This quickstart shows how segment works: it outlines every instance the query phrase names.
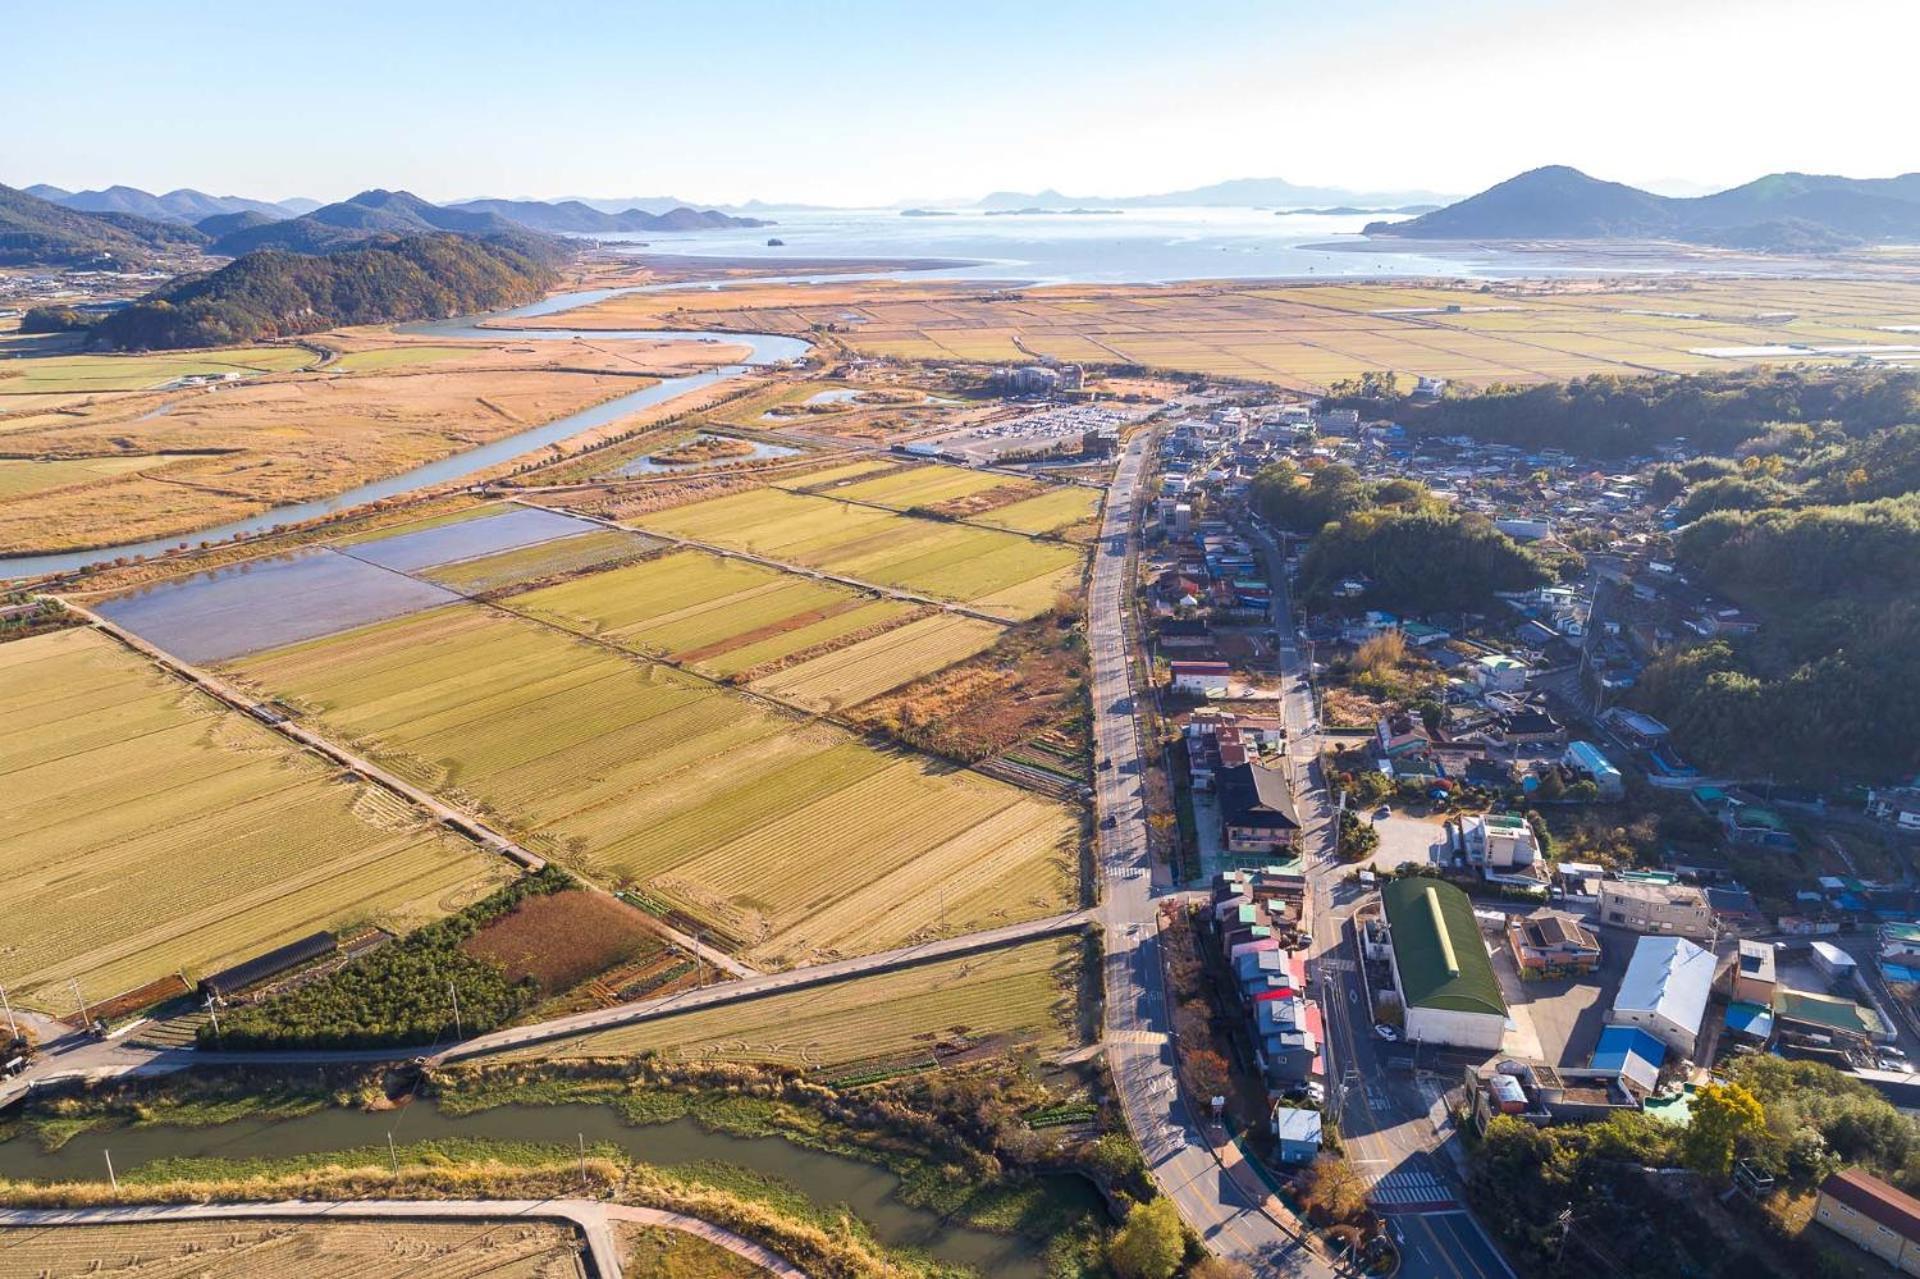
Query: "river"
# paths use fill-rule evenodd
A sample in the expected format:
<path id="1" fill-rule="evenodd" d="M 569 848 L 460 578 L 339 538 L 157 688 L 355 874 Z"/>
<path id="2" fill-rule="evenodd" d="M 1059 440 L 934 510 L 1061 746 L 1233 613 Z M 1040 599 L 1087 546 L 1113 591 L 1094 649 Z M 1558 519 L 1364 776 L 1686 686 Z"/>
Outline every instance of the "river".
<path id="1" fill-rule="evenodd" d="M 899 1179 L 880 1166 L 811 1150 L 775 1137 L 745 1138 L 707 1131 L 690 1119 L 638 1127 L 625 1122 L 609 1107 L 599 1105 L 505 1106 L 454 1118 L 423 1102 L 392 1113 L 336 1109 L 288 1120 L 246 1119 L 205 1127 L 141 1126 L 82 1133 L 50 1153 L 26 1135 L 0 1144 L 0 1179 L 105 1181 L 107 1153 L 123 1177 L 159 1159 L 274 1159 L 352 1150 L 384 1151 L 389 1133 L 399 1145 L 456 1138 L 550 1144 L 572 1149 L 580 1139 L 619 1146 L 640 1162 L 664 1168 L 704 1164 L 732 1164 L 778 1179 L 821 1206 L 844 1205 L 888 1245 L 922 1250 L 945 1263 L 970 1266 L 995 1279 L 1042 1279 L 1044 1241 L 996 1234 L 947 1223 L 932 1211 L 907 1204 L 898 1197 Z M 1088 1184 L 1063 1177 L 1053 1189 L 1084 1203 L 1087 1213 L 1101 1210 L 1097 1195 Z"/>
<path id="2" fill-rule="evenodd" d="M 515 458 L 695 390 L 736 378 L 754 368 L 802 357 L 811 344 L 790 336 L 699 331 L 583 331 L 549 328 L 512 328 L 511 320 L 555 314 L 635 289 L 597 289 L 558 294 L 528 306 L 482 315 L 402 325 L 403 333 L 451 339 L 534 340 L 613 339 L 711 341 L 750 347 L 746 361 L 659 382 L 558 419 L 325 498 L 271 508 L 256 515 L 188 533 L 82 551 L 0 557 L 0 581 L 64 572 L 120 557 L 158 556 L 184 543 L 222 540 L 321 517 L 360 505 L 472 476 Z"/>

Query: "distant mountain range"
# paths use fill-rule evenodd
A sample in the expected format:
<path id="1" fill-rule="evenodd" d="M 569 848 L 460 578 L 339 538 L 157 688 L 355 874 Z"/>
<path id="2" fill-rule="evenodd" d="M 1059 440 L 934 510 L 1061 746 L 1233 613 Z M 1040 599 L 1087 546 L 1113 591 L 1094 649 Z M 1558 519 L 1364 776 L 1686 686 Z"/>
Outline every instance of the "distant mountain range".
<path id="1" fill-rule="evenodd" d="M 152 220 L 121 212 L 93 213 L 72 209 L 13 188 L 0 185 L 0 265 L 82 267 L 98 266 L 125 269 L 146 265 L 157 253 L 193 251 L 206 245 L 207 237 L 189 226 Z"/>
<path id="2" fill-rule="evenodd" d="M 298 217 L 244 226 L 223 234 L 213 242 L 212 252 L 237 257 L 262 248 L 277 248 L 302 253 L 326 253 L 378 236 L 407 236 L 448 231 L 484 238 L 515 239 L 526 235 L 528 228 L 490 211 L 444 208 L 405 191 L 370 189 L 340 202 L 324 205 Z"/>
<path id="3" fill-rule="evenodd" d="M 1368 224 L 1367 235 L 1423 239 L 1659 239 L 1774 252 L 1821 252 L 1870 241 L 1920 239 L 1920 172 L 1887 179 L 1855 179 L 1838 176 L 1778 173 L 1712 195 L 1673 198 L 1594 178 L 1567 166 L 1551 166 L 1528 171 L 1471 197 L 1411 220 Z"/>
<path id="4" fill-rule="evenodd" d="M 1051 189 L 1033 193 L 997 191 L 977 201 L 973 207 L 989 210 L 1078 208 L 1241 207 L 1361 206 L 1368 208 L 1394 208 L 1417 204 L 1437 205 L 1446 203 L 1451 197 L 1426 191 L 1357 192 L 1341 188 L 1301 185 L 1279 178 L 1247 178 L 1159 194 L 1124 197 L 1090 196 L 1068 196 Z"/>
<path id="5" fill-rule="evenodd" d="M 631 206 L 611 212 L 579 199 L 554 202 L 526 200 L 480 199 L 444 206 L 454 210 L 493 214 L 531 229 L 556 234 L 589 234 L 642 231 L 685 231 L 732 227 L 760 227 L 772 224 L 758 218 L 733 216 L 714 210 L 698 210 L 681 204 L 656 212 Z"/>
<path id="6" fill-rule="evenodd" d="M 249 211 L 280 220 L 309 211 L 317 202 L 296 200 L 275 203 L 234 196 L 214 196 L 184 187 L 158 196 L 136 188 L 118 185 L 101 190 L 74 192 L 43 184 L 24 188 L 27 194 L 82 212 L 129 214 L 156 221 L 194 225 L 211 216 Z"/>

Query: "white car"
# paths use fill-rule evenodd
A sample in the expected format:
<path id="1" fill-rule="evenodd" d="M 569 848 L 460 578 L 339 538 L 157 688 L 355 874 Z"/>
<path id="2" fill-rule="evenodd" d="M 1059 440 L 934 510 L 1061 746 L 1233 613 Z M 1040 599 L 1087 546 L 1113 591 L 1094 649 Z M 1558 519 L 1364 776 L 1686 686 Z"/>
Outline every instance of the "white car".
<path id="1" fill-rule="evenodd" d="M 1374 1031 L 1377 1037 L 1388 1042 L 1396 1042 L 1399 1038 L 1399 1031 L 1394 1026 L 1386 1024 L 1375 1024 Z"/>

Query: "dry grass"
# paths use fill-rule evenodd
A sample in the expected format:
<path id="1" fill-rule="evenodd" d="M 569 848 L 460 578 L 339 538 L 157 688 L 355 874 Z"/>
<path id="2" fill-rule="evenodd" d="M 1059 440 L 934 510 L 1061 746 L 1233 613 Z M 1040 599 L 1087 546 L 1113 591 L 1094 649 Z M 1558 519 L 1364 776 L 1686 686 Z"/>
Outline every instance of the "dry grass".
<path id="1" fill-rule="evenodd" d="M 664 947 L 637 911 L 608 896 L 577 889 L 530 897 L 462 943 L 462 951 L 499 963 L 510 981 L 533 978 L 543 993 L 561 993 L 617 964 L 633 962 L 659 952 Z"/>
<path id="2" fill-rule="evenodd" d="M 764 1273 L 758 1265 L 705 1240 L 681 1231 L 622 1222 L 616 1224 L 616 1235 L 621 1245 L 623 1272 L 630 1279 L 761 1279 Z"/>
<path id="3" fill-rule="evenodd" d="M 53 1279 L 135 1274 L 144 1279 L 275 1279 L 296 1274 L 306 1279 L 575 1279 L 584 1275 L 577 1232 L 563 1225 L 534 1222 L 353 1220 L 240 1219 L 134 1223 L 13 1229 L 0 1248 L 0 1274 Z"/>
<path id="4" fill-rule="evenodd" d="M 63 1013 L 72 1011 L 67 979 L 77 977 L 88 1000 L 101 1000 L 179 972 L 194 978 L 319 929 L 376 916 L 402 927 L 418 924 L 474 899 L 507 878 L 506 866 L 431 825 L 384 791 L 343 781 L 324 762 L 185 685 L 94 630 L 76 628 L 0 645 L 0 788 L 10 820 L 0 835 L 0 977 L 17 1003 Z"/>

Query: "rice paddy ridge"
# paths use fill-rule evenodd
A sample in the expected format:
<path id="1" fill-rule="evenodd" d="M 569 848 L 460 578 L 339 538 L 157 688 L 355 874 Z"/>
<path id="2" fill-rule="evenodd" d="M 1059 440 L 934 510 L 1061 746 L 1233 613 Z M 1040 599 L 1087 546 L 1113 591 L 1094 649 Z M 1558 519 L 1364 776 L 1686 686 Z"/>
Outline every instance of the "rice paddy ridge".
<path id="1" fill-rule="evenodd" d="M 583 512 L 550 508 L 517 494 L 506 499 L 517 504 L 598 524 L 622 532 L 637 533 L 682 547 L 840 585 L 877 595 L 940 609 L 949 613 L 999 625 L 1012 626 L 1018 621 L 959 603 L 783 561 L 773 558 L 654 530 L 634 528 L 610 518 Z M 878 508 L 896 516 L 901 513 L 890 508 Z"/>
<path id="2" fill-rule="evenodd" d="M 830 724 L 877 748 L 896 748 L 899 744 L 839 712 L 814 708 L 702 671 L 694 664 L 663 653 L 640 655 L 596 635 L 574 630 L 532 613 L 516 611 L 506 605 L 511 596 L 493 600 L 467 594 L 469 602 L 519 621 L 533 624 L 573 640 L 588 642 L 626 659 L 636 659 L 662 665 L 727 694 L 739 696 L 761 704 L 777 713 Z M 1050 798 L 1060 798 L 1058 793 L 1024 778 L 972 768 L 968 769 Z M 932 600 L 925 601 L 956 615 L 973 617 L 997 625 L 1011 625 L 1002 620 L 954 605 L 944 605 Z M 708 547 L 698 543 L 683 543 L 686 547 L 751 562 L 755 557 Z M 831 577 L 766 561 L 759 563 L 782 571 L 818 577 Z M 580 519 L 604 523 L 616 528 L 622 526 L 588 515 L 575 515 Z M 862 589 L 880 591 L 887 589 L 863 585 Z M 911 624 L 912 618 L 905 618 L 901 624 Z M 917 598 L 902 594 L 903 599 Z"/>
<path id="3" fill-rule="evenodd" d="M 284 719 L 267 724 L 274 731 L 356 773 L 409 802 L 441 824 L 499 854 L 530 872 L 545 868 L 546 860 L 472 815 L 420 789 L 386 769 L 300 725 Z M 256 701 L 217 677 L 179 659 L 73 601 L 61 601 L 96 628 L 232 708 L 258 720 Z M 670 942 L 740 979 L 756 975 L 759 971 L 719 949 L 649 916 L 649 924 Z M 605 894 L 607 890 L 573 872 L 588 890 Z"/>

